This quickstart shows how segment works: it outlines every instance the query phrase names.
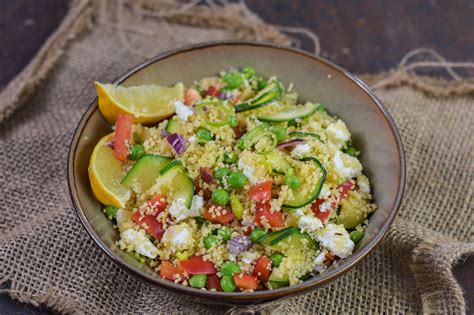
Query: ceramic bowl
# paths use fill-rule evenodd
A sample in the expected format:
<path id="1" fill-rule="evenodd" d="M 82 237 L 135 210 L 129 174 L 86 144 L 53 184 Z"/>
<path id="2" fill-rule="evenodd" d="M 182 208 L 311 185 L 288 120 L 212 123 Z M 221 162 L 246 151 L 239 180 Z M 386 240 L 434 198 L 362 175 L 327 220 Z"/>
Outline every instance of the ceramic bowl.
<path id="1" fill-rule="evenodd" d="M 378 208 L 371 218 L 364 238 L 359 242 L 353 255 L 328 270 L 298 285 L 273 290 L 248 293 L 229 293 L 198 290 L 161 279 L 148 267 L 140 264 L 117 247 L 118 234 L 102 212 L 100 203 L 95 199 L 90 187 L 87 170 L 91 154 L 95 145 L 101 137 L 110 132 L 110 126 L 101 116 L 95 99 L 81 119 L 73 137 L 68 158 L 68 181 L 73 204 L 82 223 L 96 244 L 120 267 L 134 275 L 157 286 L 197 298 L 204 302 L 209 301 L 232 304 L 254 304 L 303 293 L 313 290 L 345 273 L 371 252 L 387 232 L 400 206 L 404 187 L 405 167 L 403 148 L 396 126 L 388 111 L 363 82 L 343 69 L 323 59 L 295 49 L 251 42 L 218 42 L 196 45 L 164 53 L 136 67 L 114 81 L 125 86 L 154 83 L 168 86 L 180 81 L 188 85 L 200 78 L 216 74 L 224 68 L 251 65 L 263 76 L 277 75 L 285 85 L 293 82 L 302 101 L 310 100 L 322 103 L 330 113 L 338 116 L 345 121 L 353 135 L 353 143 L 362 153 L 360 157 L 365 173 L 371 181 L 374 198 Z"/>

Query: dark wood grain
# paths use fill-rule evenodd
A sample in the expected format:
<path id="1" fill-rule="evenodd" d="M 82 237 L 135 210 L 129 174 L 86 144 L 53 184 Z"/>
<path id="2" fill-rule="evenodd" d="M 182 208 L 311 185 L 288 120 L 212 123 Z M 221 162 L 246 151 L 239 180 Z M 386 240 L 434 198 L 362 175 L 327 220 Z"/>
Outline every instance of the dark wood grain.
<path id="1" fill-rule="evenodd" d="M 383 0 L 378 1 L 368 0 L 351 1 L 343 0 L 296 1 L 282 0 L 272 0 L 270 6 L 268 1 L 254 0 L 246 0 L 247 5 L 256 12 L 268 23 L 309 28 L 319 36 L 322 50 L 322 55 L 352 72 L 362 73 L 383 71 L 395 66 L 406 52 L 419 47 L 428 47 L 434 49 L 451 61 L 459 61 L 474 60 L 474 37 L 471 33 L 474 29 L 474 1 L 444 0 L 407 0 L 403 1 Z M 303 48 L 312 49 L 306 41 Z"/>
<path id="2" fill-rule="evenodd" d="M 384 0 L 377 1 L 369 0 L 352 1 L 346 0 L 320 0 L 316 1 L 274 0 L 269 1 L 255 0 L 246 0 L 247 5 L 269 23 L 309 28 L 320 37 L 323 56 L 353 72 L 362 73 L 383 71 L 395 67 L 405 53 L 417 47 L 427 47 L 435 49 L 449 60 L 454 61 L 474 60 L 474 0 L 467 1 L 453 0 L 406 0 L 402 1 Z M 69 1 L 63 0 L 0 0 L 0 37 L 2 41 L 0 48 L 0 88 L 5 85 L 26 66 L 47 38 L 56 28 L 67 11 Z M 456 277 L 464 289 L 466 298 L 472 312 L 474 303 L 474 255 L 454 268 Z M 46 314 L 50 313 L 46 308 L 39 309 L 13 301 L 7 295 L 0 295 L 0 314 Z M 307 39 L 301 37 L 303 49 L 312 49 Z"/>

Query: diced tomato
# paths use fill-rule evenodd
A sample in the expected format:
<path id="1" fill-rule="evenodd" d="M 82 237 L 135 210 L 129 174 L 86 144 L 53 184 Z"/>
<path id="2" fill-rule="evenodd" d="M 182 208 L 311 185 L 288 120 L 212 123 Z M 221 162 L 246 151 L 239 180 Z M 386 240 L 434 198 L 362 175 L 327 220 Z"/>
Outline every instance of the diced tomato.
<path id="1" fill-rule="evenodd" d="M 202 98 L 198 91 L 192 88 L 191 88 L 187 90 L 184 97 L 184 103 L 189 106 L 190 105 L 194 104 L 197 101 L 201 100 Z"/>
<path id="2" fill-rule="evenodd" d="M 162 238 L 165 231 L 161 222 L 157 221 L 156 217 L 153 215 L 146 214 L 142 215 L 139 210 L 132 214 L 132 220 L 143 228 L 158 241 Z"/>
<path id="3" fill-rule="evenodd" d="M 269 201 L 271 198 L 272 181 L 265 181 L 252 186 L 248 193 L 248 196 L 252 199 L 258 202 L 263 201 Z"/>
<path id="4" fill-rule="evenodd" d="M 157 215 L 163 211 L 165 210 L 168 205 L 166 198 L 164 195 L 156 194 L 158 195 L 153 196 L 147 203 L 157 211 L 153 214 Z"/>
<path id="5" fill-rule="evenodd" d="M 249 236 L 253 230 L 253 227 L 249 226 L 250 227 L 246 227 L 243 231 L 243 233 L 245 236 Z"/>
<path id="6" fill-rule="evenodd" d="M 273 227 L 279 227 L 283 226 L 284 222 L 284 217 L 282 212 L 280 211 L 270 212 L 271 206 L 269 202 L 259 202 L 257 203 L 256 204 L 256 208 L 254 216 L 254 222 L 259 226 L 263 226 L 262 217 L 265 217 L 269 225 Z"/>
<path id="7" fill-rule="evenodd" d="M 349 180 L 348 180 L 343 184 L 338 186 L 338 188 L 340 191 L 339 203 L 341 202 L 347 197 L 349 193 L 352 189 L 352 182 Z"/>
<path id="8" fill-rule="evenodd" d="M 218 276 L 214 274 L 215 275 L 208 275 L 206 281 L 206 289 L 209 290 L 214 289 L 217 291 L 222 291 L 222 289 L 220 284 L 220 280 Z"/>
<path id="9" fill-rule="evenodd" d="M 237 273 L 232 276 L 237 287 L 241 290 L 256 290 L 258 287 L 258 279 L 255 277 L 251 275 L 242 273 Z"/>
<path id="10" fill-rule="evenodd" d="M 215 274 L 217 271 L 214 265 L 211 261 L 204 261 L 202 257 L 203 256 L 193 256 L 187 260 L 183 261 L 180 262 L 180 267 L 184 270 L 189 274 Z"/>
<path id="11" fill-rule="evenodd" d="M 171 262 L 167 261 L 163 261 L 161 262 L 160 273 L 160 277 L 168 280 L 175 281 L 176 279 L 183 280 L 185 279 L 184 270 L 181 269 L 174 266 Z"/>
<path id="12" fill-rule="evenodd" d="M 323 204 L 325 200 L 323 199 L 318 199 L 311 205 L 312 209 L 315 216 L 320 219 L 323 224 L 326 224 L 327 219 L 329 216 L 331 212 L 331 209 L 326 209 L 328 210 L 324 212 L 320 211 L 320 207 L 322 203 Z"/>
<path id="13" fill-rule="evenodd" d="M 126 161 L 129 153 L 129 148 L 131 143 L 132 135 L 132 126 L 133 116 L 126 114 L 120 114 L 116 120 L 114 136 L 114 155 L 118 160 L 122 161 Z"/>
<path id="14" fill-rule="evenodd" d="M 212 85 L 211 84 L 204 94 L 204 97 L 209 96 L 218 97 L 220 93 L 219 89 L 216 87 Z"/>
<path id="15" fill-rule="evenodd" d="M 271 269 L 272 264 L 269 258 L 263 255 L 258 258 L 255 265 L 253 269 L 252 275 L 257 278 L 260 282 L 264 283 L 267 282 L 270 275 Z"/>
<path id="16" fill-rule="evenodd" d="M 232 104 L 235 105 L 237 104 L 240 99 L 242 95 L 243 94 L 240 94 L 238 95 L 233 99 Z"/>
<path id="17" fill-rule="evenodd" d="M 323 199 L 317 199 L 312 205 L 312 209 L 315 216 L 319 218 L 323 224 L 326 224 L 327 219 L 330 215 L 332 210 L 336 209 L 339 204 L 347 197 L 349 193 L 352 189 L 352 184 L 350 180 L 348 180 L 343 184 L 338 186 L 337 189 L 341 192 L 337 201 L 332 203 L 330 208 L 323 212 L 320 210 L 320 206 L 326 201 Z"/>
<path id="18" fill-rule="evenodd" d="M 234 216 L 231 209 L 227 206 L 220 206 L 212 204 L 210 204 L 205 210 L 203 214 L 203 217 L 211 222 L 216 223 L 223 224 L 223 225 L 231 223 L 234 219 Z"/>

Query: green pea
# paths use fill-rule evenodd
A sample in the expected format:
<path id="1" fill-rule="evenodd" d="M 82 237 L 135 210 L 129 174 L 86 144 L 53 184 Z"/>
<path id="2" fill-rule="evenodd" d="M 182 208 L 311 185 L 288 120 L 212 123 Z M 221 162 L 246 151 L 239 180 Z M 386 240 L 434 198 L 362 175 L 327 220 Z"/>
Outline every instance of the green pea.
<path id="1" fill-rule="evenodd" d="M 268 84 L 268 81 L 264 80 L 259 80 L 257 83 L 257 89 L 260 90 L 264 89 Z"/>
<path id="2" fill-rule="evenodd" d="M 137 160 L 146 153 L 143 146 L 139 144 L 133 144 L 130 149 L 130 152 L 128 156 L 128 159 L 133 160 Z"/>
<path id="3" fill-rule="evenodd" d="M 278 268 L 281 263 L 283 258 L 283 255 L 280 253 L 275 253 L 271 255 L 270 259 L 272 263 L 272 266 L 276 268 L 277 266 Z"/>
<path id="4" fill-rule="evenodd" d="M 225 276 L 231 276 L 235 273 L 239 273 L 241 270 L 239 266 L 234 262 L 230 261 L 227 261 L 222 264 L 220 272 Z"/>
<path id="5" fill-rule="evenodd" d="M 231 239 L 231 234 L 232 232 L 230 228 L 226 227 L 223 227 L 217 230 L 217 236 L 221 238 L 223 241 L 227 241 Z"/>
<path id="6" fill-rule="evenodd" d="M 291 120 L 287 122 L 287 127 L 297 127 L 297 122 L 295 120 Z"/>
<path id="7" fill-rule="evenodd" d="M 244 81 L 243 75 L 237 72 L 229 72 L 224 75 L 223 80 L 226 85 L 226 88 L 232 90 L 232 89 L 236 89 L 241 87 Z"/>
<path id="8" fill-rule="evenodd" d="M 256 228 L 251 232 L 250 237 L 253 243 L 259 243 L 259 240 L 267 233 L 263 230 L 258 228 Z"/>
<path id="9" fill-rule="evenodd" d="M 197 130 L 196 135 L 197 138 L 204 141 L 211 141 L 212 139 L 212 135 L 210 130 L 206 128 L 201 128 Z"/>
<path id="10" fill-rule="evenodd" d="M 206 237 L 205 237 L 203 241 L 206 248 L 207 249 L 211 248 L 211 247 L 219 241 L 217 237 L 217 236 L 211 234 Z"/>
<path id="11" fill-rule="evenodd" d="M 233 172 L 229 175 L 228 180 L 229 185 L 233 188 L 239 189 L 244 187 L 248 182 L 248 180 L 247 178 L 242 172 L 238 171 L 237 172 Z"/>
<path id="12" fill-rule="evenodd" d="M 197 275 L 193 275 L 189 280 L 189 285 L 192 287 L 197 288 L 201 288 L 205 287 L 207 278 L 208 277 L 204 274 L 195 274 Z"/>
<path id="13" fill-rule="evenodd" d="M 218 189 L 216 189 L 212 194 L 212 202 L 218 205 L 224 206 L 228 203 L 229 199 L 229 195 L 224 189 L 220 188 Z"/>
<path id="14" fill-rule="evenodd" d="M 300 187 L 301 185 L 301 179 L 298 177 L 294 175 L 287 175 L 285 179 L 285 184 L 291 189 L 296 189 Z"/>
<path id="15" fill-rule="evenodd" d="M 228 168 L 218 168 L 214 173 L 214 178 L 221 181 L 223 180 L 223 178 L 228 176 L 230 172 L 230 169 Z"/>
<path id="16" fill-rule="evenodd" d="M 284 127 L 276 126 L 272 126 L 270 129 L 271 132 L 275 134 L 276 137 L 278 142 L 282 142 L 286 139 L 287 135 L 287 129 Z"/>
<path id="17" fill-rule="evenodd" d="M 112 205 L 107 205 L 104 210 L 104 212 L 106 216 L 109 220 L 115 219 L 118 208 Z"/>
<path id="18" fill-rule="evenodd" d="M 229 123 L 228 121 L 230 127 L 233 128 L 237 127 L 238 123 L 238 120 L 236 116 L 230 116 L 229 121 Z"/>
<path id="19" fill-rule="evenodd" d="M 249 66 L 245 66 L 242 70 L 243 75 L 248 79 L 254 76 L 255 74 L 256 76 L 256 70 Z"/>
<path id="20" fill-rule="evenodd" d="M 354 157 L 358 156 L 359 153 L 354 147 L 350 146 L 343 150 L 344 152 L 345 153 Z"/>
<path id="21" fill-rule="evenodd" d="M 231 164 L 236 162 L 238 159 L 237 155 L 233 152 L 225 152 L 224 155 L 223 162 L 227 164 Z"/>
<path id="22" fill-rule="evenodd" d="M 349 237 L 350 235 L 350 239 L 355 243 L 357 243 L 364 237 L 364 233 L 360 231 L 355 230 L 351 232 L 350 231 Z"/>
<path id="23" fill-rule="evenodd" d="M 221 278 L 220 284 L 224 292 L 233 292 L 236 290 L 236 286 L 232 276 L 225 276 Z"/>

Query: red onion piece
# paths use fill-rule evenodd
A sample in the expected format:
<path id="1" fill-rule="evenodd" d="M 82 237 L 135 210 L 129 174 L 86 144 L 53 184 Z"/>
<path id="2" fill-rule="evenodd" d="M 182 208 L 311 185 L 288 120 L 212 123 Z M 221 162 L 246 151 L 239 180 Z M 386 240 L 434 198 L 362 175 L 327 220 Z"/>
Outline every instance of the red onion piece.
<path id="1" fill-rule="evenodd" d="M 208 167 L 200 167 L 199 169 L 200 175 L 204 182 L 209 183 L 209 184 L 214 182 L 215 180 L 213 176 L 210 168 Z"/>
<path id="2" fill-rule="evenodd" d="M 280 150 L 289 147 L 294 146 L 300 144 L 304 144 L 306 141 L 302 139 L 294 139 L 280 144 L 275 147 Z"/>
<path id="3" fill-rule="evenodd" d="M 229 252 L 235 255 L 238 255 L 242 252 L 247 250 L 251 248 L 252 244 L 250 237 L 246 236 L 238 236 L 233 238 L 227 242 L 227 247 Z"/>
<path id="4" fill-rule="evenodd" d="M 167 135 L 167 139 L 168 141 L 178 155 L 181 155 L 186 149 L 186 143 L 184 137 L 183 137 L 176 133 L 175 133 Z"/>
<path id="5" fill-rule="evenodd" d="M 106 146 L 114 150 L 114 142 L 112 141 L 107 141 L 106 144 Z"/>

